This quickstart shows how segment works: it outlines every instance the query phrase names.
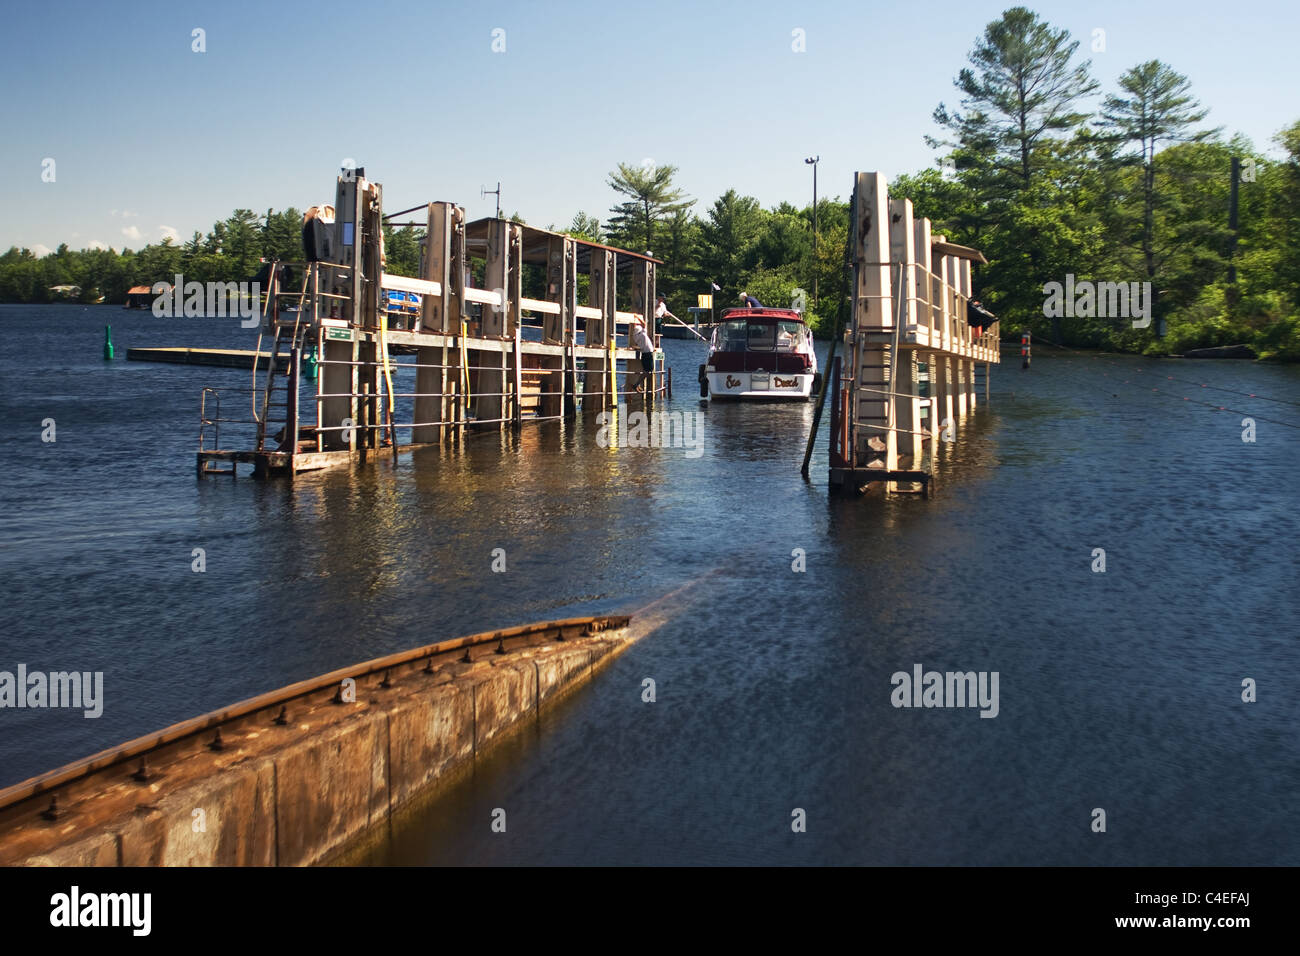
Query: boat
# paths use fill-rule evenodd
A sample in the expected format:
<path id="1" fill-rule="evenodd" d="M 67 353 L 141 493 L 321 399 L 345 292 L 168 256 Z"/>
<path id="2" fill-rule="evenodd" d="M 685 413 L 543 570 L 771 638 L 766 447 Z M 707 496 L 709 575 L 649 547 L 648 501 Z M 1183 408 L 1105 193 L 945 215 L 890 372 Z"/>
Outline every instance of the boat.
<path id="1" fill-rule="evenodd" d="M 806 400 L 815 395 L 821 384 L 812 334 L 801 313 L 795 310 L 758 307 L 743 307 L 724 310 L 713 332 L 707 362 L 699 369 L 700 395 L 711 400 L 749 399 L 754 400 Z"/>

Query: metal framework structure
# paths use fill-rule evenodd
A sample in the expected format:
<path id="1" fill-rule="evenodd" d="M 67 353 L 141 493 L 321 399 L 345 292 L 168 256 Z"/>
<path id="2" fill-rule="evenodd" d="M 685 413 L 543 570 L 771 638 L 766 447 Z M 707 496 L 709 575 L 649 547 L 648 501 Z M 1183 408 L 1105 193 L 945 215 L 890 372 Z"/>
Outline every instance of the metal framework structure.
<path id="1" fill-rule="evenodd" d="M 831 487 L 859 491 L 876 482 L 887 491 L 921 491 L 928 495 L 933 474 L 934 442 L 954 439 L 960 424 L 975 412 L 978 370 L 988 401 L 988 366 L 1000 362 L 998 321 L 978 331 L 967 323 L 972 263 L 988 264 L 980 252 L 933 235 L 931 220 L 915 217 L 910 199 L 889 199 L 883 174 L 855 173 L 850 221 L 853 225 L 851 319 L 844 338 L 845 358 L 832 369 L 830 479 Z"/>
<path id="2" fill-rule="evenodd" d="M 627 339 L 630 323 L 653 314 L 657 259 L 496 218 L 467 222 L 463 207 L 436 201 L 384 217 L 381 185 L 367 180 L 363 170 L 345 170 L 336 183 L 335 221 L 327 226 L 332 254 L 317 262 L 272 264 L 264 302 L 261 337 L 270 337 L 272 357 L 263 382 L 246 389 L 203 389 L 197 466 L 199 474 L 233 473 L 240 463 L 252 463 L 255 475 L 288 474 L 386 457 L 412 447 L 460 440 L 470 431 L 521 427 L 527 421 L 554 421 L 615 407 L 633 377 L 650 400 L 670 393 L 672 380 L 655 337 L 654 367 L 645 370 Z M 384 271 L 383 221 L 419 210 L 426 214 L 419 278 L 399 276 Z M 310 355 L 319 369 L 313 408 L 301 408 L 303 363 Z M 226 447 L 221 425 L 227 436 L 242 429 L 249 447 Z M 250 417 L 222 417 L 221 409 L 241 408 L 251 398 Z"/>

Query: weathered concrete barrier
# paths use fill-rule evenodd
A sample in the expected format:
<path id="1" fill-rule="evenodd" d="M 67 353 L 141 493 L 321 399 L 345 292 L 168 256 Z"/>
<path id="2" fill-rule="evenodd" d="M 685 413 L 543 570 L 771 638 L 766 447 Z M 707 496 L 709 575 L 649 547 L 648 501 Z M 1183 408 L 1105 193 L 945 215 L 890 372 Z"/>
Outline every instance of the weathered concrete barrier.
<path id="1" fill-rule="evenodd" d="M 386 824 L 393 813 L 455 775 L 494 742 L 526 723 L 541 707 L 581 682 L 632 642 L 626 616 L 566 620 L 476 635 L 393 655 L 316 678 L 183 723 L 0 791 L 0 865 L 301 865 L 322 862 Z"/>

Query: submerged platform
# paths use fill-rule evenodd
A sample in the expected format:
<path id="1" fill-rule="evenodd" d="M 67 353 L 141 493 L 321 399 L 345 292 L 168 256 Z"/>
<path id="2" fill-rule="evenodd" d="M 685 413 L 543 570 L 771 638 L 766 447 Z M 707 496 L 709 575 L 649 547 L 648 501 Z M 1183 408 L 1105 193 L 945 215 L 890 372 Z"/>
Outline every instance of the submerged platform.
<path id="1" fill-rule="evenodd" d="M 170 347 L 128 348 L 126 358 L 131 361 L 143 361 L 179 364 L 252 369 L 255 361 L 258 369 L 267 369 L 272 353 L 264 351 L 225 349 L 203 349 Z M 276 366 L 284 371 L 288 365 L 288 356 L 280 356 Z"/>

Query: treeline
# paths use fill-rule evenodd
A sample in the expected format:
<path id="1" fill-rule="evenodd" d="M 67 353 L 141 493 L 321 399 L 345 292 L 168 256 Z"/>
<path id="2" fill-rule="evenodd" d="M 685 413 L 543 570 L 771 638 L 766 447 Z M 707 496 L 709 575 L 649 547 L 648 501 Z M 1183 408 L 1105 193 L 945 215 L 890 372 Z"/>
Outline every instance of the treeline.
<path id="1" fill-rule="evenodd" d="M 263 217 L 249 209 L 238 209 L 227 219 L 216 223 L 206 235 L 195 231 L 189 241 L 178 245 L 169 238 L 136 251 L 107 249 L 72 250 L 65 244 L 40 259 L 26 249 L 11 248 L 0 257 L 0 302 L 38 303 L 69 300 L 52 289 L 61 285 L 80 286 L 80 294 L 71 298 L 83 302 L 124 303 L 129 287 L 171 280 L 175 274 L 183 274 L 187 281 L 251 281 L 258 272 L 262 258 L 300 261 L 303 257 L 301 234 L 303 214 L 291 208 L 278 213 L 270 209 Z"/>
<path id="2" fill-rule="evenodd" d="M 1260 356 L 1300 360 L 1300 120 L 1279 131 L 1274 140 L 1284 157 L 1273 161 L 1242 137 L 1224 140 L 1193 95 L 1188 78 L 1154 59 L 1128 68 L 1112 91 L 1102 90 L 1068 31 L 1056 29 L 1026 8 L 1016 6 L 988 25 L 955 80 L 961 106 L 935 109 L 936 135 L 926 140 L 941 153 L 935 168 L 897 177 L 890 196 L 911 198 L 916 215 L 930 218 L 946 239 L 981 249 L 991 264 L 976 271 L 975 293 L 1002 318 L 1003 334 L 1023 331 L 1063 344 L 1162 354 L 1215 345 L 1250 344 Z M 728 191 L 699 217 L 672 181 L 674 167 L 621 167 L 609 179 L 621 197 L 604 226 L 582 213 L 569 231 L 636 249 L 650 249 L 666 261 L 659 283 L 682 301 L 719 283 L 728 303 L 744 288 L 767 304 L 787 305 L 796 288 L 821 290 L 813 317 L 824 329 L 847 309 L 844 255 L 848 210 L 840 201 L 818 203 L 818 254 L 811 253 L 811 208 L 761 208 L 757 200 Z M 1107 314 L 1094 299 L 1057 310 L 1045 285 L 1073 287 L 1075 282 L 1138 284 L 1150 315 Z M 1229 228 L 1234 159 L 1239 164 L 1237 230 Z"/>
<path id="3" fill-rule="evenodd" d="M 896 178 L 890 195 L 904 196 L 951 241 L 980 248 L 991 264 L 976 270 L 975 293 L 1001 318 L 1004 335 L 1029 329 L 1035 336 L 1071 346 L 1092 346 L 1160 354 L 1213 345 L 1248 343 L 1262 356 L 1300 360 L 1300 120 L 1276 134 L 1283 157 L 1274 161 L 1243 138 L 1226 139 L 1209 126 L 1187 78 L 1159 60 L 1141 63 L 1124 72 L 1114 90 L 1102 90 L 1067 31 L 1054 28 L 1028 9 L 1016 6 L 987 26 L 955 80 L 960 106 L 935 109 L 937 167 Z M 657 283 L 681 318 L 698 294 L 714 291 L 716 308 L 734 304 L 745 291 L 769 305 L 789 306 L 801 292 L 812 322 L 824 334 L 847 312 L 845 250 L 850 210 L 840 198 L 818 201 L 814 250 L 813 209 L 784 203 L 770 208 L 731 189 L 702 209 L 675 184 L 676 166 L 620 165 L 607 182 L 618 198 L 604 221 L 580 211 L 562 232 L 654 255 L 664 261 Z M 70 250 L 65 246 L 39 260 L 26 250 L 11 249 L 0 258 L 0 301 L 48 302 L 53 285 L 80 285 L 82 301 L 123 302 L 127 288 L 184 273 L 187 279 L 233 281 L 252 279 L 261 258 L 301 259 L 301 214 L 294 209 L 258 215 L 243 208 L 180 246 L 166 240 L 138 251 Z M 1065 284 L 1071 275 L 1075 282 L 1150 283 L 1151 321 L 1135 329 L 1132 315 L 1103 315 L 1093 306 L 1049 316 L 1047 284 Z M 409 276 L 418 270 L 420 230 L 385 229 L 388 270 Z M 1237 231 L 1228 228 L 1233 160 L 1241 163 Z M 525 284 L 543 281 L 526 273 Z"/>

